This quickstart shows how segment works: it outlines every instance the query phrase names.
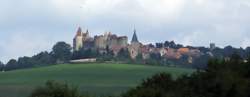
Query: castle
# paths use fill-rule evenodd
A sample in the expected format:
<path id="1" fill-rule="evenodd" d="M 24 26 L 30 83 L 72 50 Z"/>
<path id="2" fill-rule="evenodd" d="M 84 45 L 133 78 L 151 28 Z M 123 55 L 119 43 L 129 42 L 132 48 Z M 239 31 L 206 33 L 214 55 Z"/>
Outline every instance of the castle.
<path id="1" fill-rule="evenodd" d="M 128 46 L 128 40 L 127 36 L 118 36 L 110 32 L 106 32 L 102 35 L 97 35 L 93 37 L 90 37 L 88 30 L 86 32 L 82 32 L 82 29 L 79 27 L 77 31 L 76 35 L 73 40 L 73 50 L 75 51 L 79 51 L 81 49 L 93 49 L 97 50 L 102 53 L 103 52 L 105 52 L 107 48 L 113 51 L 115 55 L 123 48 L 127 48 Z"/>
<path id="2" fill-rule="evenodd" d="M 155 53 L 160 54 L 161 57 L 168 59 L 179 59 L 183 56 L 187 56 L 189 57 L 188 59 L 189 63 L 192 63 L 192 59 L 195 58 L 196 58 L 203 54 L 198 49 L 183 47 L 177 48 L 163 47 L 159 48 L 149 45 L 143 45 L 143 44 L 139 42 L 136 32 L 136 30 L 134 30 L 132 39 L 129 45 L 127 36 L 118 36 L 115 34 L 110 33 L 112 32 L 106 32 L 102 35 L 97 35 L 93 37 L 90 36 L 88 30 L 85 31 L 87 32 L 83 32 L 81 28 L 79 27 L 73 40 L 73 49 L 74 51 L 78 51 L 82 49 L 92 49 L 96 50 L 101 53 L 105 53 L 108 48 L 111 51 L 113 51 L 114 55 L 117 55 L 120 50 L 123 49 L 127 49 L 130 55 L 131 59 L 135 59 L 139 54 L 141 54 L 143 59 L 147 59 L 150 58 L 150 54 Z"/>

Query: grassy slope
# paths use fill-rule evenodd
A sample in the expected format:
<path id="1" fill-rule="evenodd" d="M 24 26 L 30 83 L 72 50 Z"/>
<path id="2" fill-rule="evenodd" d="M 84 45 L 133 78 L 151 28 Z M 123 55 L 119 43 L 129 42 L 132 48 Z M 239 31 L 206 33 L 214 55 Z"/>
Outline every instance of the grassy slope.
<path id="1" fill-rule="evenodd" d="M 99 95 L 109 94 L 116 95 L 124 91 L 129 88 L 133 87 L 140 83 L 142 79 L 149 77 L 154 74 L 160 72 L 168 72 L 176 76 L 187 73 L 191 73 L 193 70 L 188 69 L 176 68 L 163 67 L 153 66 L 138 65 L 120 64 L 99 64 L 71 64 L 57 65 L 48 67 L 29 69 L 20 70 L 0 73 L 0 97 L 20 97 L 20 95 L 24 96 L 28 94 L 35 86 L 43 85 L 47 80 L 55 80 L 65 82 L 67 82 L 72 85 L 77 86 L 83 91 L 87 91 L 91 93 L 96 93 Z"/>

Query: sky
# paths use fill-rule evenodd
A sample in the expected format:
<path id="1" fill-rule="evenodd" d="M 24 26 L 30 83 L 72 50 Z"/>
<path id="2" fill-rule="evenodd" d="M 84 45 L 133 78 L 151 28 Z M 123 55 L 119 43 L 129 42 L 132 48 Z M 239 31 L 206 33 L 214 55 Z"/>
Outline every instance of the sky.
<path id="1" fill-rule="evenodd" d="M 76 31 L 79 26 L 84 30 L 89 29 L 91 36 L 102 34 L 108 31 L 118 35 L 127 35 L 130 40 L 133 33 L 133 29 L 136 28 L 139 40 L 144 43 L 151 43 L 169 41 L 173 40 L 177 43 L 195 46 L 204 46 L 208 47 L 209 43 L 216 43 L 217 46 L 222 47 L 229 45 L 236 47 L 245 47 L 250 46 L 250 0 L 0 0 L 0 60 L 6 63 L 9 59 L 13 58 L 15 59 L 22 56 L 31 56 L 42 51 L 51 51 L 52 46 L 59 41 L 64 41 L 71 44 Z"/>

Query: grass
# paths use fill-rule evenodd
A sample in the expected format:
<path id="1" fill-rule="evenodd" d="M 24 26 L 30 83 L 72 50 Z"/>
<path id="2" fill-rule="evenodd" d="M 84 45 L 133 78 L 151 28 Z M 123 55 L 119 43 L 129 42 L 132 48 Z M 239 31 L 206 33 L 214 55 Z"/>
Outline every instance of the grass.
<path id="1" fill-rule="evenodd" d="M 139 84 L 142 80 L 155 74 L 161 72 L 166 72 L 171 73 L 174 77 L 178 76 L 182 74 L 190 74 L 194 70 L 189 69 L 169 67 L 151 66 L 140 65 L 126 64 L 112 64 L 104 63 L 100 64 L 96 63 L 90 64 L 70 64 L 56 65 L 47 67 L 28 69 L 19 70 L 6 72 L 0 72 L 0 97 L 27 97 L 31 90 L 38 86 L 44 85 L 47 80 L 54 80 L 62 82 L 66 82 L 71 85 L 76 86 L 82 91 L 90 92 L 90 94 L 103 95 L 118 95 L 123 92 L 130 88 L 134 87 Z"/>

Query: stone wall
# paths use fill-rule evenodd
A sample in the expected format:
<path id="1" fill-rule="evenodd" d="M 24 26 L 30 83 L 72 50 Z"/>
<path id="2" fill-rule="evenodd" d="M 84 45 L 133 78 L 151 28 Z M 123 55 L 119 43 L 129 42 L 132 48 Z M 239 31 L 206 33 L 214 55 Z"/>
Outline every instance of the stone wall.
<path id="1" fill-rule="evenodd" d="M 94 38 L 95 48 L 98 49 L 103 50 L 101 49 L 106 49 L 106 47 L 108 47 L 112 50 L 117 52 L 118 51 L 122 48 L 123 48 L 127 47 L 127 43 L 128 39 L 126 36 L 123 36 L 119 37 L 114 34 L 108 33 L 106 33 L 106 34 L 98 36 L 95 36 Z"/>

